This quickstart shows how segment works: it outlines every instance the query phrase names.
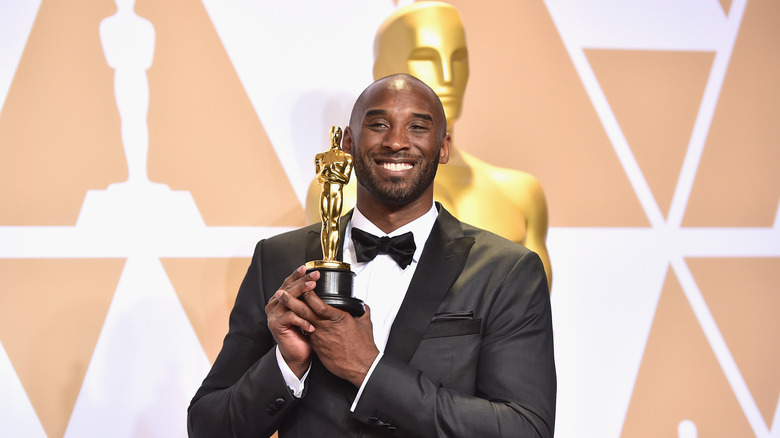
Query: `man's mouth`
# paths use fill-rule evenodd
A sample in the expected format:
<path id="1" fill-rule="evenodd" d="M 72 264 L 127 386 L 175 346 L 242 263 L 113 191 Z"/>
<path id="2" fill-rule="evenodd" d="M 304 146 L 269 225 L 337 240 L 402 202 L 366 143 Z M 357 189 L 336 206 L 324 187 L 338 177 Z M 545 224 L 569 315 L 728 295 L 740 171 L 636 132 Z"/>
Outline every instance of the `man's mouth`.
<path id="1" fill-rule="evenodd" d="M 395 172 L 398 171 L 402 171 L 411 169 L 414 166 L 410 163 L 400 162 L 383 162 L 379 164 L 386 170 Z"/>

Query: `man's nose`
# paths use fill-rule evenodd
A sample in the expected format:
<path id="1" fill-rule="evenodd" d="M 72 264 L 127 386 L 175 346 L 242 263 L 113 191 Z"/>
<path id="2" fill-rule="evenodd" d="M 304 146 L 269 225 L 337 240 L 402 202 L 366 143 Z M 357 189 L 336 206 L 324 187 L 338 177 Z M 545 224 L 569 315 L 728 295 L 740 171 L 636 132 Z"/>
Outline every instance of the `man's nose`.
<path id="1" fill-rule="evenodd" d="M 388 131 L 387 135 L 385 139 L 385 147 L 395 151 L 406 149 L 410 147 L 409 133 L 405 127 L 401 126 L 396 126 Z"/>

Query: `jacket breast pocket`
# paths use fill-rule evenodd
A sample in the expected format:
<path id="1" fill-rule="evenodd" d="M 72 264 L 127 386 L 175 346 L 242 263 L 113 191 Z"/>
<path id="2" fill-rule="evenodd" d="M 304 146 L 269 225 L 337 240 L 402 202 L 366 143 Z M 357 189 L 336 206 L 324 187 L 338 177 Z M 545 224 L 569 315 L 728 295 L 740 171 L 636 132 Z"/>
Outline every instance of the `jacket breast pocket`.
<path id="1" fill-rule="evenodd" d="M 481 325 L 482 319 L 470 317 L 464 318 L 450 318 L 446 317 L 442 318 L 438 315 L 432 320 L 424 334 L 423 339 L 477 334 L 481 333 Z"/>
<path id="2" fill-rule="evenodd" d="M 410 364 L 423 372 L 424 375 L 448 388 L 457 390 L 467 394 L 473 394 L 475 390 L 476 370 L 482 337 L 481 332 L 482 318 L 434 318 L 427 329 Z"/>

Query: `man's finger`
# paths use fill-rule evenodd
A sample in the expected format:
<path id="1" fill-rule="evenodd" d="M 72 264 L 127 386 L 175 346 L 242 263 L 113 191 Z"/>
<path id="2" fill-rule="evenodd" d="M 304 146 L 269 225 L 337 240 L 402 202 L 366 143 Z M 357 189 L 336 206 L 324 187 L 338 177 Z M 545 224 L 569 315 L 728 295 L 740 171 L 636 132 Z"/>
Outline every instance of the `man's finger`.
<path id="1" fill-rule="evenodd" d="M 275 295 L 279 302 L 279 303 L 284 305 L 296 315 L 307 322 L 316 319 L 316 315 L 312 311 L 307 304 L 293 296 L 285 290 L 279 290 Z"/>
<path id="2" fill-rule="evenodd" d="M 316 281 L 320 278 L 320 274 L 317 270 L 300 277 L 295 281 L 282 288 L 285 291 L 294 298 L 298 298 L 307 292 L 313 290 L 316 285 Z"/>
<path id="3" fill-rule="evenodd" d="M 315 313 L 320 319 L 336 320 L 344 317 L 345 312 L 327 304 L 318 296 L 314 292 L 304 293 L 303 297 L 306 303 L 313 313 Z"/>
<path id="4" fill-rule="evenodd" d="M 309 273 L 305 272 L 307 271 L 305 265 L 301 265 L 288 276 L 283 282 L 280 289 L 284 289 L 289 291 L 289 289 L 302 282 L 315 281 L 319 279 L 320 275 L 319 271 L 313 271 Z"/>
<path id="5" fill-rule="evenodd" d="M 357 324 L 367 327 L 368 330 L 372 332 L 372 328 L 373 326 L 371 320 L 371 310 L 368 305 L 364 303 L 364 307 L 365 311 L 364 314 L 357 318 L 356 317 Z"/>
<path id="6" fill-rule="evenodd" d="M 305 336 L 306 335 L 314 331 L 314 326 L 308 321 L 302 318 L 293 312 L 291 311 L 287 311 L 278 319 L 278 323 L 283 327 L 288 327 L 281 331 L 292 330 Z"/>
<path id="7" fill-rule="evenodd" d="M 281 289 L 285 289 L 291 284 L 305 275 L 306 271 L 305 265 L 302 265 L 295 269 L 282 283 Z"/>
<path id="8" fill-rule="evenodd" d="M 370 316 L 371 310 L 369 305 L 365 303 L 363 303 L 364 310 L 364 314 L 359 317 L 358 320 L 368 320 L 370 323 Z"/>

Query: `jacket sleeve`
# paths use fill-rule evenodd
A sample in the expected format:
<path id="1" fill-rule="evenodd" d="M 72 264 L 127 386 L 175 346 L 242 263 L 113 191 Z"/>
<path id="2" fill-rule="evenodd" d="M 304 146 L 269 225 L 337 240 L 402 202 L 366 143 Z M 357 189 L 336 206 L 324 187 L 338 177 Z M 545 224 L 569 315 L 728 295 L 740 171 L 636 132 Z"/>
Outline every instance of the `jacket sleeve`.
<path id="1" fill-rule="evenodd" d="M 285 384 L 283 377 L 276 361 L 273 338 L 267 326 L 265 307 L 266 300 L 262 285 L 260 265 L 262 257 L 263 241 L 257 246 L 249 269 L 240 287 L 235 304 L 230 316 L 229 331 L 224 340 L 223 346 L 211 370 L 192 400 L 188 412 L 188 431 L 190 437 L 270 436 L 276 429 L 280 420 L 297 401 Z"/>
<path id="2" fill-rule="evenodd" d="M 556 386 L 550 302 L 544 268 L 537 254 L 529 251 L 518 260 L 504 278 L 485 317 L 484 333 L 479 353 L 474 394 L 466 394 L 446 387 L 429 378 L 414 367 L 385 355 L 378 363 L 366 386 L 353 415 L 358 421 L 393 431 L 399 436 L 440 437 L 446 436 L 515 437 L 552 437 L 554 428 Z"/>

